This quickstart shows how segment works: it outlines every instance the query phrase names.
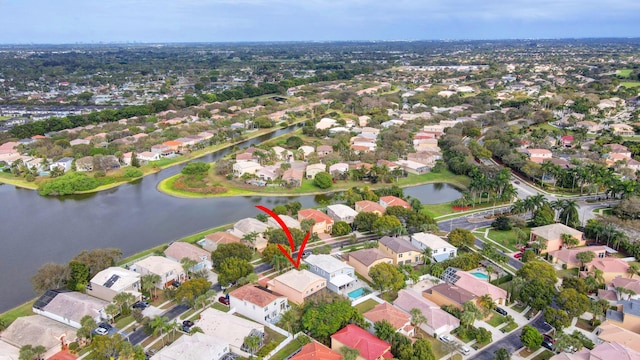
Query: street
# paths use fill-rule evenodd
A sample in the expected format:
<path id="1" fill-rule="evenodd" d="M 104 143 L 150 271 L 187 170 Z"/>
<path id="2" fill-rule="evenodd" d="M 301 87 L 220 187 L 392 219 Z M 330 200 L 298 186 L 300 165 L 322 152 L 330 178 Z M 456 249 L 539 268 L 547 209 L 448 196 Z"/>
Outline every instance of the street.
<path id="1" fill-rule="evenodd" d="M 185 312 L 189 309 L 189 306 L 180 304 L 182 305 L 177 305 L 168 310 L 160 316 L 168 318 L 168 320 L 173 320 L 181 314 Z M 148 335 L 145 333 L 143 325 L 128 335 L 128 339 L 131 344 L 134 345 L 141 343 Z"/>

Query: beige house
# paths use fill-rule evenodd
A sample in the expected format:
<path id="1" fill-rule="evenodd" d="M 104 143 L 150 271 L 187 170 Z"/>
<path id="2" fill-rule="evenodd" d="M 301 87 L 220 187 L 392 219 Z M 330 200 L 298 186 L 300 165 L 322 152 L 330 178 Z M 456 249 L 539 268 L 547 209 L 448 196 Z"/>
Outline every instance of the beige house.
<path id="1" fill-rule="evenodd" d="M 640 351 L 640 334 L 636 333 L 615 325 L 609 321 L 605 321 L 596 329 L 595 333 L 598 337 L 598 339 L 604 342 L 614 342 L 627 347 L 636 351 Z"/>
<path id="2" fill-rule="evenodd" d="M 380 216 L 384 215 L 385 211 L 385 207 L 375 202 L 368 200 L 363 200 L 355 203 L 355 209 L 358 213 L 363 212 L 367 212 L 374 213 Z"/>
<path id="3" fill-rule="evenodd" d="M 332 220 L 336 222 L 341 221 L 351 224 L 354 222 L 355 216 L 357 216 L 358 212 L 350 207 L 346 205 L 342 204 L 335 204 L 327 206 L 327 214 Z"/>
<path id="4" fill-rule="evenodd" d="M 640 300 L 632 299 L 628 300 L 619 301 L 617 305 L 617 310 L 606 310 L 606 319 L 612 324 L 631 331 L 638 333 L 640 332 Z"/>
<path id="5" fill-rule="evenodd" d="M 397 308 L 386 302 L 384 302 L 377 305 L 372 309 L 364 313 L 363 315 L 365 319 L 369 324 L 368 332 L 374 333 L 374 323 L 381 321 L 387 321 L 399 332 L 404 335 L 410 337 L 414 337 L 414 326 L 411 325 L 411 315 L 408 313 Z"/>
<path id="6" fill-rule="evenodd" d="M 2 332 L 0 332 L 0 344 L 5 343 L 9 344 L 19 349 L 23 346 L 27 345 L 36 346 L 43 346 L 46 350 L 43 358 L 48 358 L 60 351 L 62 344 L 67 345 L 76 340 L 76 329 L 70 326 L 43 316 L 37 315 L 27 316 L 19 317 L 14 321 Z M 9 354 L 9 351 L 3 352 L 3 346 L 0 346 L 0 359 L 4 355 Z M 18 360 L 18 356 L 10 360 Z"/>
<path id="7" fill-rule="evenodd" d="M 87 289 L 87 294 L 103 300 L 111 302 L 114 296 L 120 293 L 125 292 L 133 294 L 137 300 L 141 298 L 140 288 L 141 289 L 140 273 L 119 267 L 110 267 L 97 273 L 90 281 L 89 287 Z"/>
<path id="8" fill-rule="evenodd" d="M 420 263 L 422 258 L 422 252 L 408 241 L 403 238 L 385 236 L 378 240 L 378 249 L 393 259 L 394 265 L 415 264 Z"/>
<path id="9" fill-rule="evenodd" d="M 606 255 L 606 246 L 591 246 L 589 247 L 585 247 L 566 249 L 554 250 L 548 252 L 552 259 L 552 263 L 557 264 L 560 266 L 566 265 L 567 269 L 579 268 L 582 264 L 577 258 L 577 254 L 589 251 L 594 253 L 596 258 L 604 258 Z"/>
<path id="10" fill-rule="evenodd" d="M 383 263 L 393 264 L 393 258 L 378 249 L 364 249 L 348 253 L 348 259 L 347 263 L 353 267 L 356 272 L 368 280 L 371 281 L 369 274 L 372 267 L 378 264 Z"/>
<path id="11" fill-rule="evenodd" d="M 311 164 L 306 167 L 306 178 L 309 179 L 314 179 L 317 174 L 321 172 L 326 172 L 326 165 L 324 164 L 318 163 L 316 164 Z"/>
<path id="12" fill-rule="evenodd" d="M 204 250 L 211 252 L 217 249 L 220 244 L 228 244 L 241 242 L 241 238 L 229 232 L 219 231 L 205 236 L 204 239 L 199 242 Z"/>
<path id="13" fill-rule="evenodd" d="M 443 282 L 428 289 L 423 292 L 423 297 L 431 301 L 439 306 L 448 305 L 454 306 L 462 310 L 462 304 L 468 301 L 476 301 L 476 296 L 470 292 L 462 288 L 449 283 Z"/>
<path id="14" fill-rule="evenodd" d="M 635 134 L 633 127 L 627 124 L 620 123 L 618 124 L 612 124 L 611 123 L 610 128 L 614 134 L 619 135 L 630 136 Z"/>
<path id="15" fill-rule="evenodd" d="M 539 251 L 543 254 L 555 250 L 561 249 L 563 244 L 562 238 L 562 234 L 569 234 L 578 240 L 578 246 L 585 246 L 585 241 L 582 232 L 560 223 L 556 223 L 548 225 L 532 228 L 531 230 L 529 242 L 534 242 L 541 238 L 546 240 L 546 248 Z"/>
<path id="16" fill-rule="evenodd" d="M 293 269 L 273 279 L 268 282 L 268 289 L 287 297 L 289 301 L 298 304 L 302 304 L 308 296 L 310 296 L 322 289 L 326 288 L 326 279 L 307 270 L 301 270 Z"/>
<path id="17" fill-rule="evenodd" d="M 131 268 L 142 275 L 142 276 L 150 274 L 158 275 L 161 279 L 156 284 L 156 288 L 162 289 L 170 285 L 175 281 L 183 281 L 186 279 L 186 275 L 180 263 L 168 259 L 160 256 L 149 256 L 133 264 Z"/>
<path id="18" fill-rule="evenodd" d="M 302 222 L 303 220 L 307 219 L 311 219 L 316 222 L 312 228 L 312 232 L 317 234 L 322 233 L 331 233 L 334 220 L 326 214 L 318 210 L 314 209 L 303 209 L 298 212 L 298 221 Z"/>
<path id="19" fill-rule="evenodd" d="M 596 258 L 586 265 L 586 271 L 581 272 L 580 275 L 585 277 L 596 272 L 594 271 L 598 270 L 602 272 L 602 276 L 606 282 L 610 282 L 614 279 L 620 277 L 627 277 L 628 275 L 629 264 L 621 259 L 612 257 L 608 257 L 604 258 Z"/>

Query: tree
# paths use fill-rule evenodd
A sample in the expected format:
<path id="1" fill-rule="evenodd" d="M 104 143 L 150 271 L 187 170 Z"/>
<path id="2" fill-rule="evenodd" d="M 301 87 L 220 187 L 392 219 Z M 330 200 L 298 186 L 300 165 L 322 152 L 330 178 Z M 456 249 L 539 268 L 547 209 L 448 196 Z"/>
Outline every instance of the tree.
<path id="1" fill-rule="evenodd" d="M 219 264 L 218 268 L 218 272 L 219 276 L 218 279 L 220 284 L 231 284 L 235 282 L 239 279 L 248 275 L 253 272 L 253 266 L 246 260 L 235 257 L 231 257 L 224 260 Z"/>
<path id="2" fill-rule="evenodd" d="M 225 259 L 234 258 L 248 261 L 252 260 L 253 252 L 250 248 L 243 244 L 237 243 L 232 243 L 230 244 L 220 244 L 217 249 L 212 252 L 211 258 L 214 265 L 216 271 L 220 271 L 220 266 Z"/>
<path id="3" fill-rule="evenodd" d="M 411 324 L 419 328 L 422 324 L 426 324 L 428 321 L 427 317 L 426 317 L 420 309 L 416 308 L 412 308 L 409 313 L 410 313 L 411 317 Z"/>
<path id="4" fill-rule="evenodd" d="M 130 306 L 136 301 L 136 297 L 132 294 L 128 292 L 120 292 L 113 297 L 113 302 L 117 305 L 119 309 L 119 313 L 124 315 L 128 315 L 130 311 Z"/>
<path id="5" fill-rule="evenodd" d="M 105 308 L 105 311 L 109 317 L 109 321 L 113 323 L 115 319 L 115 316 L 120 312 L 119 308 L 116 304 L 110 303 L 112 304 L 108 304 Z"/>
<path id="6" fill-rule="evenodd" d="M 536 210 L 532 221 L 534 226 L 542 226 L 552 224 L 555 222 L 555 213 L 548 203 L 545 203 L 544 205 Z"/>
<path id="7" fill-rule="evenodd" d="M 340 352 L 343 360 L 356 360 L 360 355 L 360 353 L 358 349 L 351 348 L 347 346 L 344 346 L 340 348 Z"/>
<path id="8" fill-rule="evenodd" d="M 260 347 L 262 343 L 262 341 L 259 336 L 255 335 L 250 335 L 245 337 L 243 341 L 243 345 L 248 349 L 251 356 L 252 358 L 255 353 Z"/>
<path id="9" fill-rule="evenodd" d="M 205 175 L 210 169 L 211 165 L 207 163 L 203 162 L 195 161 L 197 162 L 191 162 L 186 165 L 181 171 L 182 174 L 187 175 Z"/>
<path id="10" fill-rule="evenodd" d="M 185 282 L 180 286 L 178 288 L 175 295 L 175 299 L 180 302 L 185 302 L 190 305 L 194 305 L 195 299 L 204 294 L 208 291 L 211 286 L 211 282 L 205 279 L 201 278 L 197 278 Z"/>
<path id="11" fill-rule="evenodd" d="M 516 275 L 526 280 L 540 279 L 548 283 L 553 284 L 557 283 L 557 275 L 555 270 L 553 266 L 543 261 L 532 261 L 523 265 L 523 267 L 517 271 Z"/>
<path id="12" fill-rule="evenodd" d="M 270 263 L 273 256 L 277 255 L 281 255 L 282 253 L 277 245 L 277 244 L 268 243 L 262 253 L 262 260 L 266 263 Z"/>
<path id="13" fill-rule="evenodd" d="M 150 322 L 150 326 L 153 331 L 153 335 L 155 336 L 159 334 L 162 340 L 162 341 L 164 347 L 165 342 L 164 341 L 164 336 L 170 325 L 171 324 L 168 324 L 169 319 L 166 317 L 157 316 Z"/>
<path id="14" fill-rule="evenodd" d="M 494 357 L 493 360 L 511 360 L 511 356 L 510 352 L 506 349 L 504 348 L 500 348 L 494 353 Z"/>
<path id="15" fill-rule="evenodd" d="M 197 261 L 192 259 L 188 257 L 183 257 L 181 260 L 180 258 L 180 262 L 185 273 L 189 274 L 193 268 L 193 267 L 197 265 L 198 263 Z"/>
<path id="16" fill-rule="evenodd" d="M 314 177 L 313 182 L 313 184 L 317 187 L 321 189 L 327 189 L 331 187 L 333 183 L 333 181 L 332 177 L 329 173 L 325 172 L 320 172 Z"/>
<path id="17" fill-rule="evenodd" d="M 541 310 L 552 303 L 555 293 L 555 288 L 553 284 L 547 282 L 542 279 L 535 278 L 527 281 L 523 286 L 520 292 L 519 297 L 521 301 L 529 305 L 536 310 Z"/>
<path id="18" fill-rule="evenodd" d="M 83 263 L 89 268 L 90 278 L 99 272 L 111 266 L 115 266 L 122 256 L 122 250 L 115 248 L 105 248 L 103 249 L 94 249 L 89 251 L 85 250 L 81 251 L 73 260 Z"/>
<path id="19" fill-rule="evenodd" d="M 335 223 L 334 224 L 332 228 L 332 236 L 342 236 L 347 235 L 351 232 L 351 228 L 349 224 L 343 221 L 339 221 Z"/>
<path id="20" fill-rule="evenodd" d="M 563 245 L 567 248 L 572 248 L 578 245 L 579 244 L 579 240 L 571 235 L 569 234 L 564 233 L 560 235 L 562 240 Z"/>
<path id="21" fill-rule="evenodd" d="M 558 294 L 557 299 L 558 306 L 562 309 L 572 318 L 580 315 L 589 310 L 590 304 L 590 300 L 586 295 L 579 293 L 574 289 L 568 288 L 570 289 L 564 289 Z"/>
<path id="22" fill-rule="evenodd" d="M 30 345 L 25 345 L 20 348 L 19 353 L 19 360 L 33 360 L 35 356 L 34 346 Z"/>
<path id="23" fill-rule="evenodd" d="M 429 341 L 423 338 L 420 338 L 415 341 L 413 345 L 413 349 L 414 353 L 413 359 L 428 360 L 436 360 L 431 344 Z"/>
<path id="24" fill-rule="evenodd" d="M 92 341 L 92 352 L 87 356 L 91 360 L 115 359 L 132 360 L 141 360 L 145 358 L 144 350 L 140 345 L 133 346 L 119 334 L 116 334 L 112 336 L 103 336 L 95 337 Z"/>
<path id="25" fill-rule="evenodd" d="M 397 291 L 405 287 L 404 276 L 396 267 L 391 264 L 385 263 L 381 263 L 372 267 L 369 274 L 372 280 L 373 285 L 382 292 L 387 291 Z"/>
<path id="26" fill-rule="evenodd" d="M 69 262 L 69 278 L 67 283 L 67 287 L 71 290 L 76 291 L 82 291 L 88 282 L 89 280 L 89 268 L 84 264 L 74 260 Z"/>
<path id="27" fill-rule="evenodd" d="M 585 251 L 577 254 L 576 253 L 576 257 L 581 263 L 581 269 L 584 269 L 585 265 L 590 262 L 595 258 L 595 253 L 591 251 Z"/>
<path id="28" fill-rule="evenodd" d="M 547 307 L 544 309 L 544 313 L 545 321 L 548 323 L 558 331 L 563 331 L 561 330 L 571 325 L 571 320 L 572 320 L 566 312 L 562 310 L 558 310 L 551 307 Z"/>
<path id="29" fill-rule="evenodd" d="M 505 216 L 500 216 L 492 223 L 492 227 L 493 227 L 498 230 L 504 231 L 512 229 L 511 228 L 511 224 L 509 219 Z"/>
<path id="30" fill-rule="evenodd" d="M 378 321 L 374 323 L 374 334 L 379 338 L 386 341 L 390 341 L 393 336 L 396 332 L 396 330 L 391 323 L 386 320 L 381 320 L 383 321 Z"/>
<path id="31" fill-rule="evenodd" d="M 402 228 L 402 224 L 398 218 L 394 216 L 388 215 L 383 215 L 375 220 L 372 227 L 372 231 L 379 235 L 391 235 L 398 232 L 398 230 Z"/>
<path id="32" fill-rule="evenodd" d="M 630 276 L 630 278 L 633 278 L 633 276 L 638 274 L 639 268 L 637 264 L 633 263 L 632 263 L 630 264 L 629 265 L 629 269 L 628 267 L 627 272 Z"/>
<path id="33" fill-rule="evenodd" d="M 578 278 L 568 277 L 563 279 L 562 284 L 562 288 L 565 289 L 574 289 L 580 294 L 586 294 L 588 291 L 588 289 L 583 278 Z"/>
<path id="34" fill-rule="evenodd" d="M 475 242 L 475 238 L 473 234 L 469 230 L 461 228 L 456 228 L 448 234 L 448 238 L 450 243 L 454 246 L 459 247 L 464 247 L 471 248 Z"/>
<path id="35" fill-rule="evenodd" d="M 583 346 L 582 342 L 576 338 L 568 334 L 564 333 L 560 333 L 556 338 L 554 346 L 557 351 L 563 351 L 568 349 L 572 349 L 576 351 L 582 348 Z"/>
<path id="36" fill-rule="evenodd" d="M 495 303 L 492 298 L 490 294 L 484 294 L 478 298 L 478 304 L 483 310 L 483 316 L 485 317 L 489 315 L 491 311 L 492 310 L 496 307 Z"/>
<path id="37" fill-rule="evenodd" d="M 285 142 L 287 148 L 292 149 L 297 149 L 304 144 L 302 139 L 300 137 L 296 136 L 291 136 L 287 138 Z"/>
<path id="38" fill-rule="evenodd" d="M 302 328 L 309 333 L 312 337 L 317 339 L 322 342 L 328 343 L 329 336 L 348 324 L 353 323 L 359 325 L 363 325 L 364 319 L 360 313 L 356 308 L 352 307 L 350 301 L 343 299 L 339 299 L 328 303 L 312 304 L 307 307 L 301 319 Z"/>
<path id="39" fill-rule="evenodd" d="M 366 212 L 359 212 L 354 219 L 354 227 L 359 231 L 363 232 L 372 231 L 374 222 L 380 217 L 376 213 Z"/>
<path id="40" fill-rule="evenodd" d="M 58 289 L 64 287 L 68 280 L 69 276 L 69 269 L 68 265 L 64 265 L 53 263 L 47 263 L 39 268 L 35 275 L 30 279 L 34 290 L 37 293 L 43 293 L 48 290 L 53 289 Z"/>
<path id="41" fill-rule="evenodd" d="M 42 345 L 38 345 L 33 348 L 33 351 L 35 359 L 40 360 L 44 358 L 42 357 L 47 351 L 47 349 Z"/>
<path id="42" fill-rule="evenodd" d="M 467 330 L 472 324 L 473 326 L 474 321 L 482 318 L 482 314 L 480 310 L 471 300 L 463 303 L 463 311 L 461 315 L 460 320 L 461 325 L 464 325 Z"/>
<path id="43" fill-rule="evenodd" d="M 155 274 L 146 274 L 141 277 L 141 286 L 144 292 L 146 290 L 150 297 L 151 295 L 151 290 L 153 289 L 157 289 L 156 284 L 161 281 L 161 277 L 159 275 Z M 153 296 L 157 295 L 157 293 Z"/>
<path id="44" fill-rule="evenodd" d="M 520 338 L 524 346 L 530 351 L 533 349 L 537 349 L 541 344 L 544 338 L 537 329 L 529 325 L 525 325 L 522 330 Z"/>

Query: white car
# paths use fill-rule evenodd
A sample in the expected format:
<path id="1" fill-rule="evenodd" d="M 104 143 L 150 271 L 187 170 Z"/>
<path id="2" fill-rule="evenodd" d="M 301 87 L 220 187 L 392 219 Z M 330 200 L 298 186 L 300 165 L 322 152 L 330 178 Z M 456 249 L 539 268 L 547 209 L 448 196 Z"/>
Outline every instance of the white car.
<path id="1" fill-rule="evenodd" d="M 446 343 L 453 343 L 454 341 L 454 340 L 451 336 L 447 335 L 444 335 L 439 337 L 439 340 Z"/>
<path id="2" fill-rule="evenodd" d="M 465 346 L 461 346 L 459 349 L 460 353 L 461 353 L 466 356 L 467 355 L 469 355 L 471 350 L 467 347 Z"/>
<path id="3" fill-rule="evenodd" d="M 94 330 L 96 334 L 101 335 L 106 335 L 108 334 L 108 330 L 103 327 L 98 327 Z"/>

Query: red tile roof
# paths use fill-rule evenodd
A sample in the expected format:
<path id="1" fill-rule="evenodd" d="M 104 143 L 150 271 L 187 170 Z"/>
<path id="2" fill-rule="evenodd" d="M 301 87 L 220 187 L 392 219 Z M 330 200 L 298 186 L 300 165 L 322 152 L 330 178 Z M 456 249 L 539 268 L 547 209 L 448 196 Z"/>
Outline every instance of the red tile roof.
<path id="1" fill-rule="evenodd" d="M 231 292 L 229 295 L 238 299 L 243 300 L 261 307 L 264 307 L 281 297 L 258 288 L 252 285 L 246 285 Z"/>
<path id="2" fill-rule="evenodd" d="M 407 202 L 406 201 L 394 196 L 382 196 L 384 197 L 380 197 L 380 201 L 385 203 L 389 206 L 400 206 L 404 207 L 408 209 L 411 209 L 411 205 Z"/>
<path id="3" fill-rule="evenodd" d="M 375 306 L 374 308 L 367 312 L 363 314 L 364 317 L 374 323 L 380 321 L 385 320 L 389 322 L 395 329 L 399 329 L 403 328 L 406 324 L 410 322 L 411 316 L 403 311 L 396 308 L 388 303 L 384 302 Z"/>
<path id="4" fill-rule="evenodd" d="M 298 220 L 301 221 L 304 219 L 313 219 L 316 224 L 324 222 L 326 224 L 333 224 L 333 220 L 329 216 L 322 212 L 318 210 L 314 209 L 303 209 L 298 212 Z"/>
<path id="5" fill-rule="evenodd" d="M 380 339 L 361 328 L 352 324 L 350 324 L 330 337 L 345 345 L 352 348 L 358 349 L 360 356 L 366 360 L 375 360 L 389 352 L 390 348 L 390 344 Z"/>
<path id="6" fill-rule="evenodd" d="M 324 345 L 314 341 L 302 347 L 302 349 L 294 356 L 289 360 L 341 360 L 342 356 Z"/>

